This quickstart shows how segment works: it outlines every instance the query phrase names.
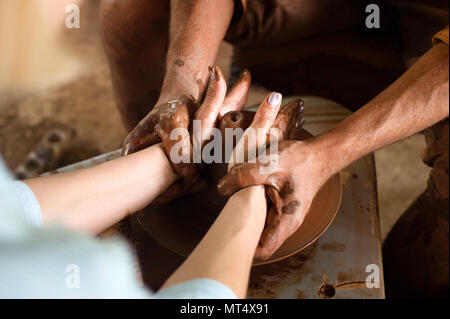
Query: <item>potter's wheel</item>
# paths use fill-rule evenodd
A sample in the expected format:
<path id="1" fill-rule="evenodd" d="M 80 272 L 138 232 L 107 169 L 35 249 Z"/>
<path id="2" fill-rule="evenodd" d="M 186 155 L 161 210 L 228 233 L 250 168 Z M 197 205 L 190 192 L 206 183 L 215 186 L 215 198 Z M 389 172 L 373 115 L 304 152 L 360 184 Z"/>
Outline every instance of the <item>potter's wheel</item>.
<path id="1" fill-rule="evenodd" d="M 147 233 L 161 245 L 181 256 L 187 257 L 207 231 L 226 202 L 226 198 L 219 195 L 216 190 L 214 183 L 208 190 L 200 193 L 183 197 L 162 206 L 150 205 L 136 215 L 137 220 Z M 328 228 L 335 217 L 339 208 L 342 194 L 342 186 L 339 173 L 328 180 L 317 194 L 313 201 L 309 212 L 303 223 L 295 233 L 289 237 L 277 251 L 267 260 L 263 262 L 254 263 L 254 265 L 266 264 L 286 258 L 304 249 L 316 240 Z M 226 165 L 224 165 L 218 170 L 210 173 L 225 175 Z"/>

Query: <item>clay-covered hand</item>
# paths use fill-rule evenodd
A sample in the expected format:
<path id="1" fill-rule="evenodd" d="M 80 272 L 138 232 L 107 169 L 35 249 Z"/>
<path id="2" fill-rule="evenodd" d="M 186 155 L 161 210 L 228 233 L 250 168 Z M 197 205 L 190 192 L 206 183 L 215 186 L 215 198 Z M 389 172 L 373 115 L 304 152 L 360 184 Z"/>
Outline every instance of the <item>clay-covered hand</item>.
<path id="1" fill-rule="evenodd" d="M 279 106 L 273 107 L 268 101 L 278 96 L 281 104 L 281 94 L 274 92 L 266 97 L 259 107 L 256 113 L 248 111 L 234 112 L 230 112 L 224 116 L 219 127 L 224 137 L 226 128 L 240 128 L 246 130 L 234 148 L 233 152 L 228 160 L 228 171 L 235 165 L 237 160 L 243 162 L 247 162 L 249 158 L 256 157 L 256 154 L 267 147 L 271 141 L 280 141 L 289 137 L 290 132 L 294 132 L 296 127 L 300 129 L 304 121 L 302 115 L 304 111 L 304 104 L 302 100 L 298 98 L 291 101 L 280 109 Z"/>
<path id="2" fill-rule="evenodd" d="M 162 142 L 167 155 L 170 156 L 172 147 L 180 141 L 170 139 L 171 132 L 175 129 L 185 129 L 190 130 L 194 114 L 197 118 L 202 120 L 202 125 L 206 126 L 216 122 L 217 114 L 216 118 L 209 112 L 211 103 L 208 103 L 208 95 L 217 100 L 222 96 L 222 103 L 218 114 L 220 117 L 230 111 L 243 109 L 247 100 L 247 93 L 250 82 L 250 74 L 247 70 L 243 70 L 238 80 L 224 100 L 226 89 L 225 79 L 219 67 L 215 66 L 210 67 L 210 79 L 207 92 L 202 106 L 191 96 L 180 94 L 167 101 L 159 102 L 145 118 L 141 120 L 138 124 L 128 135 L 125 139 L 122 150 L 122 155 L 127 155 L 138 151 L 160 142 Z M 176 173 L 183 177 L 191 176 L 195 174 L 197 167 L 188 163 L 172 163 Z"/>
<path id="3" fill-rule="evenodd" d="M 328 170 L 323 159 L 317 157 L 316 150 L 312 148 L 308 141 L 283 140 L 278 145 L 278 166 L 275 172 L 270 174 L 264 173 L 264 164 L 257 159 L 256 163 L 236 164 L 225 177 L 218 184 L 219 192 L 224 195 L 230 195 L 242 188 L 254 185 L 266 184 L 266 193 L 273 204 L 269 211 L 266 221 L 266 226 L 262 234 L 260 242 L 255 253 L 255 259 L 264 260 L 271 256 L 291 234 L 295 232 L 302 223 L 307 214 L 313 199 L 320 188 L 331 175 L 327 174 Z"/>
<path id="4" fill-rule="evenodd" d="M 190 131 L 191 135 L 189 140 L 191 153 L 189 166 L 194 167 L 190 175 L 182 175 L 183 178 L 173 184 L 161 195 L 153 203 L 161 205 L 169 202 L 186 194 L 196 193 L 206 188 L 208 185 L 207 181 L 200 176 L 198 168 L 202 165 L 192 158 L 192 151 L 196 142 L 200 145 L 200 150 L 205 143 L 212 138 L 213 130 L 217 126 L 217 122 L 223 117 L 223 115 L 229 112 L 242 110 L 246 106 L 248 90 L 250 85 L 251 77 L 248 70 L 243 70 L 236 82 L 227 94 L 227 88 L 225 79 L 221 70 L 217 65 L 209 68 L 210 74 L 210 78 L 206 94 L 202 104 L 195 113 L 194 119 L 199 121 L 201 128 L 201 136 L 194 135 L 199 131 Z"/>
<path id="5" fill-rule="evenodd" d="M 179 128 L 188 130 L 192 121 L 192 119 L 198 107 L 198 103 L 191 97 L 185 95 L 181 95 L 170 100 L 157 104 L 147 116 L 139 122 L 135 128 L 129 133 L 124 142 L 122 150 L 122 155 L 127 155 L 141 150 L 162 141 L 166 154 L 170 154 L 171 149 L 178 140 L 171 140 L 170 137 L 172 130 Z M 189 176 L 195 174 L 195 167 L 182 163 L 171 164 L 178 175 L 183 176 Z"/>
<path id="6" fill-rule="evenodd" d="M 218 182 L 218 191 L 224 195 L 230 195 L 242 188 L 254 185 L 266 184 L 266 194 L 272 204 L 266 219 L 266 225 L 262 234 L 260 242 L 255 253 L 255 259 L 264 260 L 271 256 L 291 234 L 295 232 L 304 220 L 314 197 L 320 188 L 331 175 L 326 164 L 326 158 L 320 157 L 321 151 L 314 148 L 312 140 L 299 141 L 306 137 L 301 127 L 303 121 L 301 116 L 296 116 L 295 121 L 289 121 L 288 128 L 283 140 L 278 140 L 278 149 L 276 153 L 271 155 L 271 159 L 276 159 L 276 166 L 271 168 L 271 172 L 267 172 L 267 158 L 263 162 L 259 156 L 254 163 L 239 163 L 233 166 L 227 175 Z"/>

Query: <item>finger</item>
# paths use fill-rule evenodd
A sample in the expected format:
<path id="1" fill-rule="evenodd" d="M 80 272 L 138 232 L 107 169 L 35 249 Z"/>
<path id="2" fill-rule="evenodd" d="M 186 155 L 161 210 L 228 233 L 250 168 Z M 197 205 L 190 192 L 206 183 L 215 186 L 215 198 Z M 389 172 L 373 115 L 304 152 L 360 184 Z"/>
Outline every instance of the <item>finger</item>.
<path id="1" fill-rule="evenodd" d="M 139 128 L 139 124 L 132 132 L 131 131 L 124 141 L 122 149 L 121 156 L 125 156 L 136 152 L 160 142 L 159 136 L 154 132 L 152 128 L 145 132 Z"/>
<path id="2" fill-rule="evenodd" d="M 255 128 L 268 129 L 273 125 L 278 113 L 281 103 L 282 99 L 282 95 L 277 92 L 272 92 L 260 105 L 255 115 L 254 121 L 252 122 L 251 127 Z"/>
<path id="3" fill-rule="evenodd" d="M 304 140 L 312 136 L 312 135 L 303 129 L 303 126 L 305 122 L 305 119 L 302 114 L 299 114 L 295 121 L 295 125 L 292 126 L 294 127 L 290 129 L 289 138 L 289 139 L 294 140 Z"/>
<path id="4" fill-rule="evenodd" d="M 303 115 L 299 113 L 290 120 L 289 125 L 287 129 L 287 133 L 285 138 L 290 140 L 295 139 L 295 137 L 296 131 L 298 126 L 299 116 L 301 117 Z"/>
<path id="5" fill-rule="evenodd" d="M 255 252 L 255 259 L 260 260 L 266 260 L 275 253 L 290 236 L 297 230 L 301 223 L 296 222 L 296 218 L 292 215 L 281 215 L 280 217 L 276 212 L 274 207 L 267 216 L 266 224 Z"/>
<path id="6" fill-rule="evenodd" d="M 267 196 L 273 205 L 273 206 L 275 210 L 278 215 L 281 215 L 282 205 L 283 207 L 283 202 L 279 193 L 274 187 L 270 186 L 266 186 L 265 189 L 266 196 Z"/>
<path id="7" fill-rule="evenodd" d="M 298 192 L 294 192 L 282 199 L 281 215 L 277 210 L 274 204 L 272 211 L 271 209 L 267 215 L 266 226 L 261 236 L 259 245 L 260 250 L 254 255 L 261 259 L 266 259 L 272 255 L 283 243 L 285 240 L 295 232 L 304 220 L 305 213 L 309 209 L 309 205 L 300 202 Z"/>
<path id="8" fill-rule="evenodd" d="M 271 257 L 281 245 L 277 232 L 278 232 L 277 228 L 271 228 L 265 228 L 261 236 L 261 240 L 265 242 L 264 246 L 260 241 L 255 251 L 254 259 L 257 261 L 264 261 Z"/>
<path id="9" fill-rule="evenodd" d="M 282 96 L 279 92 L 272 92 L 260 105 L 256 113 L 253 121 L 249 128 L 246 130 L 234 149 L 229 160 L 229 164 L 228 168 L 230 169 L 239 161 L 238 159 L 246 161 L 254 158 L 262 147 L 266 145 L 267 134 L 270 128 L 273 124 L 277 116 L 281 104 Z"/>
<path id="10" fill-rule="evenodd" d="M 279 229 L 281 216 L 278 215 L 274 206 L 269 212 L 267 216 L 266 226 L 261 236 L 259 244 L 261 247 L 265 247 L 268 252 L 273 253 L 277 247 Z"/>
<path id="11" fill-rule="evenodd" d="M 298 114 L 303 112 L 304 108 L 303 102 L 300 98 L 296 99 L 283 106 L 278 114 L 276 119 L 272 127 L 279 129 L 278 137 L 279 142 L 284 139 L 288 138 L 289 130 L 296 118 Z"/>
<path id="12" fill-rule="evenodd" d="M 182 177 L 192 176 L 196 172 L 197 168 L 195 165 L 192 165 L 190 135 L 188 130 L 191 120 L 196 108 L 194 103 L 187 102 L 185 103 L 179 103 L 176 108 L 176 112 L 170 113 L 159 121 L 155 126 L 155 131 L 161 139 L 166 155 L 170 161 L 175 172 Z"/>
<path id="13" fill-rule="evenodd" d="M 287 130 L 287 136 L 286 138 L 291 140 L 295 140 L 298 133 L 302 131 L 302 126 L 304 125 L 305 121 L 303 114 L 305 109 L 303 105 L 302 105 L 298 112 L 294 116 L 291 120 L 289 124 L 289 126 Z"/>
<path id="14" fill-rule="evenodd" d="M 307 209 L 298 210 L 296 214 L 289 214 L 283 213 L 278 219 L 274 209 L 269 212 L 267 219 L 266 226 L 262 233 L 261 238 L 255 253 L 255 259 L 262 260 L 266 260 L 278 250 L 281 246 L 292 234 L 296 232 L 303 222 Z"/>
<path id="15" fill-rule="evenodd" d="M 209 187 L 208 181 L 203 177 L 198 174 L 177 181 L 168 187 L 166 191 L 165 191 L 152 202 L 157 205 L 163 205 L 173 200 L 181 197 L 185 195 L 190 194 L 198 193 L 205 190 Z"/>
<path id="16" fill-rule="evenodd" d="M 171 185 L 161 194 L 152 202 L 152 204 L 160 206 L 164 205 L 177 198 L 181 197 L 183 192 L 183 185 L 181 181 L 176 181 Z"/>
<path id="17" fill-rule="evenodd" d="M 226 96 L 223 104 L 219 111 L 219 119 L 223 117 L 227 113 L 233 111 L 238 111 L 242 110 L 245 106 L 247 102 L 248 96 L 248 91 L 250 86 L 251 80 L 251 76 L 250 72 L 245 68 L 241 73 L 238 79 L 234 84 Z"/>
<path id="18" fill-rule="evenodd" d="M 153 201 L 153 204 L 158 205 L 163 205 L 173 200 L 181 197 L 187 194 L 191 194 L 198 193 L 208 188 L 209 184 L 207 180 L 198 174 L 175 182 L 171 185 L 160 195 Z"/>
<path id="19" fill-rule="evenodd" d="M 254 120 L 250 126 L 251 130 L 247 129 L 244 135 L 248 135 L 252 136 L 249 139 L 249 146 L 247 150 L 250 154 L 254 153 L 259 154 L 259 150 L 265 148 L 267 144 L 272 139 L 271 133 L 278 133 L 269 131 L 273 126 L 278 118 L 282 97 L 280 93 L 272 92 L 261 104 L 256 112 Z M 256 148 L 255 150 L 251 149 L 252 146 Z M 253 136 L 250 135 L 253 132 Z"/>
<path id="20" fill-rule="evenodd" d="M 209 67 L 210 79 L 208 86 L 207 92 L 203 102 L 201 106 L 197 112 L 195 118 L 196 119 L 201 121 L 202 135 L 202 139 L 210 136 L 212 129 L 216 126 L 216 122 L 218 117 L 219 111 L 223 104 L 225 98 L 226 92 L 226 84 L 225 79 L 221 70 L 218 66 L 212 66 L 214 67 Z"/>
<path id="21" fill-rule="evenodd" d="M 265 227 L 262 234 L 257 248 L 255 254 L 255 258 L 259 260 L 265 260 L 278 250 L 281 245 L 295 232 L 302 223 L 310 206 L 310 202 L 302 200 L 300 190 L 295 191 L 296 187 L 288 185 L 290 183 L 285 183 L 280 191 L 275 188 L 271 189 L 271 187 L 266 186 L 266 192 L 273 204 L 267 215 Z"/>
<path id="22" fill-rule="evenodd" d="M 259 163 L 261 162 L 251 163 L 246 162 L 244 163 L 238 164 L 231 168 L 231 170 L 218 182 L 217 189 L 221 195 L 228 196 L 234 193 L 240 189 L 250 186 L 259 185 L 268 185 L 277 188 L 278 179 L 276 175 L 271 175 L 263 173 L 264 170 L 260 167 L 264 164 Z"/>
<path id="23" fill-rule="evenodd" d="M 260 260 L 266 260 L 278 249 L 280 240 L 279 239 L 279 235 L 281 222 L 281 218 L 276 211 L 275 207 L 272 207 L 267 215 L 266 224 L 255 252 L 255 259 Z"/>

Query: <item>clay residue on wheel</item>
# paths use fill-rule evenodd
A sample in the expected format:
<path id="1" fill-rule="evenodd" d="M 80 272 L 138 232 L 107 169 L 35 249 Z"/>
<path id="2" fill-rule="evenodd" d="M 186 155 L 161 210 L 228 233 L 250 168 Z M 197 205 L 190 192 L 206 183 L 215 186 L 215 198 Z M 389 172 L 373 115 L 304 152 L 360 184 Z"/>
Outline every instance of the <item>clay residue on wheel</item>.
<path id="1" fill-rule="evenodd" d="M 289 285 L 300 283 L 306 275 L 311 273 L 313 270 L 305 265 L 308 261 L 313 259 L 317 246 L 316 242 L 302 251 L 286 259 L 273 263 L 252 268 L 249 285 L 248 294 L 247 298 L 277 298 L 280 293 L 280 289 Z"/>
<path id="2" fill-rule="evenodd" d="M 347 282 L 353 280 L 354 276 L 352 269 L 347 271 L 339 271 L 337 275 L 337 283 L 342 283 Z"/>
<path id="3" fill-rule="evenodd" d="M 331 241 L 333 242 L 322 244 L 320 247 L 320 249 L 333 252 L 343 252 L 347 249 L 346 248 L 345 244 L 334 241 Z"/>

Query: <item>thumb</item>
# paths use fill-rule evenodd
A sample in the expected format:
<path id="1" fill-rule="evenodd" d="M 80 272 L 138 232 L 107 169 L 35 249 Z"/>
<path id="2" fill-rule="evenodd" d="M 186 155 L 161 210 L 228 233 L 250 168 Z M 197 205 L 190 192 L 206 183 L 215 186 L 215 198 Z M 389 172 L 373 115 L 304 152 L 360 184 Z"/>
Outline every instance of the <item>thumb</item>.
<path id="1" fill-rule="evenodd" d="M 255 156 L 262 147 L 266 145 L 266 136 L 276 119 L 281 104 L 282 96 L 279 92 L 272 92 L 260 105 L 256 113 L 252 123 L 246 130 L 238 142 L 231 155 L 228 161 L 229 163 L 228 168 L 231 169 L 239 160 L 237 158 L 251 160 L 247 157 Z"/>
<path id="2" fill-rule="evenodd" d="M 218 182 L 217 187 L 219 193 L 225 196 L 228 196 L 243 188 L 250 186 L 266 184 L 268 179 L 270 175 L 266 174 L 260 172 L 260 163 L 242 163 L 236 165 L 232 167 L 230 171 Z"/>
<path id="3" fill-rule="evenodd" d="M 267 215 L 266 221 L 266 225 L 261 235 L 260 241 L 255 252 L 255 259 L 259 261 L 263 261 L 268 259 L 279 247 L 281 245 L 280 240 L 280 234 L 281 217 L 276 211 L 276 207 L 271 207 Z"/>

